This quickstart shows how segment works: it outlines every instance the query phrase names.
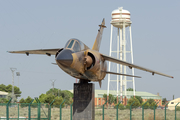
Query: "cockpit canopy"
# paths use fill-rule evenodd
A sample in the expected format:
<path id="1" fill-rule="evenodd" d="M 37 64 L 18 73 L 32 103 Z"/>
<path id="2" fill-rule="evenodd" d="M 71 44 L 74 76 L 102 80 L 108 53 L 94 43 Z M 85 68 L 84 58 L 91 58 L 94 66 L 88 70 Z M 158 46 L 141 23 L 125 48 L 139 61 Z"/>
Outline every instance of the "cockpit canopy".
<path id="1" fill-rule="evenodd" d="M 76 39 L 72 39 L 68 40 L 68 41 L 65 46 L 64 48 L 74 50 L 72 51 L 78 52 L 82 50 L 88 49 L 88 48 L 85 44 L 80 41 Z"/>

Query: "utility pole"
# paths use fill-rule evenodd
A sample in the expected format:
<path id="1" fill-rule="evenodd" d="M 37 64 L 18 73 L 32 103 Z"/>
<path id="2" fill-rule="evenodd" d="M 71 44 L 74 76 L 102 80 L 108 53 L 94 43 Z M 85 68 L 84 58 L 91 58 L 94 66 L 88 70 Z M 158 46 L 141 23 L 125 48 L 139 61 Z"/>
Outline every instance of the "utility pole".
<path id="1" fill-rule="evenodd" d="M 56 80 L 49 80 L 52 81 L 53 91 L 53 96 L 54 94 L 54 84 Z"/>
<path id="2" fill-rule="evenodd" d="M 18 69 L 15 68 L 10 68 L 12 72 L 12 103 L 14 103 L 14 71 Z"/>

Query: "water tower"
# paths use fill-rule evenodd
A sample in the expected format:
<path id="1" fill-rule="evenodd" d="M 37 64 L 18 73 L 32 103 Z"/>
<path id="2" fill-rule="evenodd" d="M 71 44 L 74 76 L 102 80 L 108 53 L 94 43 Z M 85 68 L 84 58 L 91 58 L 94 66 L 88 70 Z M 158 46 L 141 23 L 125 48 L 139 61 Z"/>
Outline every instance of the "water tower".
<path id="1" fill-rule="evenodd" d="M 111 16 L 112 18 L 111 22 L 111 26 L 110 45 L 110 49 L 109 56 L 115 57 L 118 59 L 125 61 L 127 61 L 127 56 L 130 60 L 128 62 L 134 63 L 133 62 L 133 57 L 132 42 L 131 27 L 130 12 L 126 10 L 125 11 L 122 7 L 113 11 L 112 12 Z M 120 101 L 124 101 L 125 106 L 126 104 L 126 96 L 127 82 L 129 82 L 133 83 L 133 88 L 134 92 L 133 93 L 135 97 L 135 88 L 134 77 L 132 78 L 127 77 L 122 75 L 118 76 L 114 79 L 112 75 L 108 74 L 108 87 L 107 96 L 109 96 L 109 92 L 110 82 L 116 82 L 117 88 L 117 103 L 118 101 L 118 96 L 120 96 L 120 97 Z M 128 74 L 127 71 L 126 66 L 116 64 L 118 65 L 114 66 L 116 67 L 116 71 L 117 73 Z M 108 66 L 109 71 L 111 71 L 113 63 L 109 62 L 109 68 Z M 134 68 L 130 69 L 130 74 L 134 75 Z M 114 29 L 118 31 L 114 33 L 113 31 Z M 115 40 L 111 38 L 113 38 L 114 36 Z M 120 91 L 120 95 L 119 94 L 119 89 Z M 129 47 L 129 49 L 126 48 Z M 115 56 L 112 55 L 115 54 Z M 113 42 L 116 41 L 115 43 Z M 120 89 L 119 87 L 120 84 Z M 124 95 L 124 99 L 123 97 Z"/>

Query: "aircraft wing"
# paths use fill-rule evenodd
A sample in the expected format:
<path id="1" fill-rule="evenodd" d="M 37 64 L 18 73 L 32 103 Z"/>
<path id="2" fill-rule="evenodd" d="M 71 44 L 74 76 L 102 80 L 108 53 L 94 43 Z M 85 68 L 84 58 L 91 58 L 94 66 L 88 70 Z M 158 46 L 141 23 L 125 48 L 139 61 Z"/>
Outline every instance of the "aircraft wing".
<path id="1" fill-rule="evenodd" d="M 173 78 L 174 77 L 166 74 L 165 74 L 152 70 L 139 66 L 131 63 L 129 63 L 125 61 L 120 60 L 106 55 L 101 54 L 101 55 L 104 59 L 109 61 L 112 62 L 123 65 L 128 66 L 130 68 L 134 68 L 149 72 L 153 73 L 152 74 L 152 75 L 156 74 L 161 75 L 167 77 Z"/>
<path id="2" fill-rule="evenodd" d="M 61 49 L 62 48 L 58 48 L 54 49 L 42 49 L 34 50 L 30 50 L 16 51 L 7 51 L 10 53 L 17 53 L 26 54 L 28 56 L 30 54 L 44 54 L 49 56 L 54 55 L 58 52 L 57 51 Z"/>
<path id="3" fill-rule="evenodd" d="M 140 76 L 136 76 L 125 74 L 118 73 L 106 71 L 101 71 L 106 73 L 109 74 L 119 75 L 132 77 L 141 78 Z"/>

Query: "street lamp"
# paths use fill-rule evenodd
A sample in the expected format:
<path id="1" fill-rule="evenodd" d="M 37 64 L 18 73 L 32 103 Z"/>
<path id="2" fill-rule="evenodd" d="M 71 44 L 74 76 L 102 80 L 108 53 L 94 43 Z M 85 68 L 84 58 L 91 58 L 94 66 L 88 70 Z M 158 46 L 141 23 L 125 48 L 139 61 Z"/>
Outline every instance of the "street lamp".
<path id="1" fill-rule="evenodd" d="M 10 68 L 12 72 L 12 103 L 14 103 L 14 71 L 18 69 L 15 68 Z"/>
<path id="2" fill-rule="evenodd" d="M 16 76 L 18 76 L 18 88 L 19 86 L 19 80 L 20 72 L 16 72 Z"/>

